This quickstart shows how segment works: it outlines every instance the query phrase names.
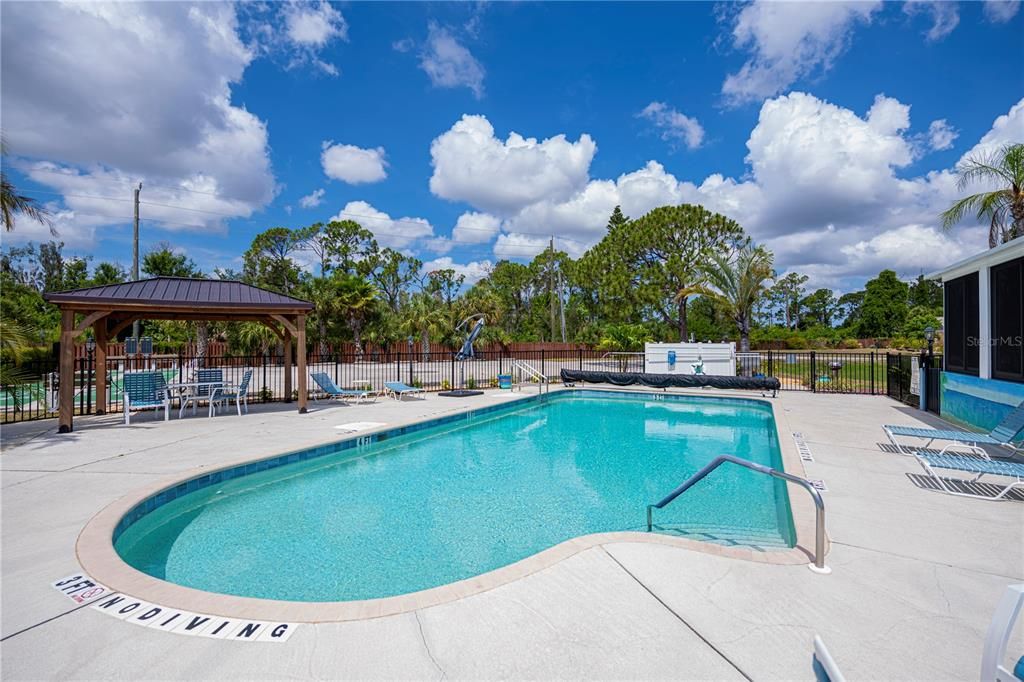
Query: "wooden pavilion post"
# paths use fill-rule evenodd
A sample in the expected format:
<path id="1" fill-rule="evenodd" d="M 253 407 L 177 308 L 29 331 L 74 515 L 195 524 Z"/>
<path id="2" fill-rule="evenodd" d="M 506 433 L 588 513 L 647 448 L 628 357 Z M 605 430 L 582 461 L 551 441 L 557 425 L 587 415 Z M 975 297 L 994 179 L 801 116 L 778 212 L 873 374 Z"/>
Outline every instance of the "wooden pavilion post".
<path id="1" fill-rule="evenodd" d="M 96 415 L 104 415 L 107 404 L 107 345 L 108 341 L 107 320 L 104 318 L 93 324 L 95 343 L 95 381 Z"/>
<path id="2" fill-rule="evenodd" d="M 74 354 L 75 314 L 73 310 L 61 309 L 61 326 L 59 368 L 59 433 L 67 433 L 73 431 L 74 391 Z"/>
<path id="3" fill-rule="evenodd" d="M 303 414 L 307 413 L 307 403 L 308 395 L 307 382 L 308 378 L 307 367 L 306 326 L 306 320 L 305 315 L 299 314 L 296 319 L 297 371 L 298 405 L 298 409 L 299 413 Z"/>
<path id="4" fill-rule="evenodd" d="M 285 402 L 291 402 L 292 386 L 292 333 L 286 324 L 284 331 L 283 349 L 284 355 L 284 382 Z"/>

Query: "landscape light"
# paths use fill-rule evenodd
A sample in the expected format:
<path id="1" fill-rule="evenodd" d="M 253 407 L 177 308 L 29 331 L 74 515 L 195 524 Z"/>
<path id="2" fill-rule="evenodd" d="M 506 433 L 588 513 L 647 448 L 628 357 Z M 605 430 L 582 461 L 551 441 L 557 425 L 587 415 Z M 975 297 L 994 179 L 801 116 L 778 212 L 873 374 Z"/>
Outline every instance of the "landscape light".
<path id="1" fill-rule="evenodd" d="M 935 337 L 935 328 L 929 326 L 924 329 L 924 334 L 925 340 L 929 342 L 929 343 L 933 341 Z"/>

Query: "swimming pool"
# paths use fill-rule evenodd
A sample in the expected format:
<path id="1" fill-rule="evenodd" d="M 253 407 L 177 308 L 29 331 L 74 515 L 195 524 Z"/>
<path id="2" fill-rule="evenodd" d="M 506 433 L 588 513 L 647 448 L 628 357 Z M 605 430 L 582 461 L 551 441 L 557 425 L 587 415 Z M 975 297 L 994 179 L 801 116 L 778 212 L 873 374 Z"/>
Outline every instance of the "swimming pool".
<path id="1" fill-rule="evenodd" d="M 505 566 L 569 539 L 592 533 L 645 529 L 645 509 L 718 454 L 733 454 L 781 469 L 781 459 L 771 407 L 762 401 L 582 390 L 457 416 L 401 434 L 385 433 L 241 467 L 240 476 L 218 471 L 149 498 L 123 519 L 115 533 L 115 549 L 125 562 L 151 576 L 188 587 L 224 594 L 293 601 L 340 601 L 386 597 L 443 585 Z M 765 549 L 792 547 L 794 534 L 785 483 L 739 467 L 723 467 L 656 516 L 656 532 Z"/>

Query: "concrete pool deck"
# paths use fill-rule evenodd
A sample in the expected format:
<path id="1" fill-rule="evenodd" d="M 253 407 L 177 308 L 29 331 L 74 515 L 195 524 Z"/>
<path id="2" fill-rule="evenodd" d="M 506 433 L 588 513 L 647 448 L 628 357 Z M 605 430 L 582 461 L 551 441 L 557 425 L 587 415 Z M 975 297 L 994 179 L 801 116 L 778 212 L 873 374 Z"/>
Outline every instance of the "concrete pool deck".
<path id="1" fill-rule="evenodd" d="M 985 630 L 1005 586 L 1024 580 L 1024 502 L 990 502 L 943 495 L 923 485 L 916 462 L 885 450 L 881 424 L 936 421 L 885 397 L 784 393 L 774 399 L 814 453 L 806 474 L 826 481 L 831 576 L 814 575 L 803 566 L 757 563 L 653 543 L 615 542 L 595 546 L 512 582 L 459 600 L 396 615 L 343 623 L 303 624 L 285 644 L 239 643 L 159 632 L 122 622 L 89 608 L 75 607 L 49 583 L 80 570 L 74 554 L 77 535 L 94 515 L 121 496 L 200 465 L 231 461 L 242 451 L 255 457 L 339 439 L 338 424 L 363 420 L 396 424 L 494 403 L 503 398 L 447 399 L 432 395 L 425 400 L 350 406 L 314 402 L 307 416 L 281 406 L 254 407 L 251 415 L 162 421 L 145 415 L 123 428 L 117 416 L 77 420 L 74 434 L 56 435 L 53 421 L 4 427 L 0 475 L 2 502 L 2 634 L 0 672 L 4 679 L 32 679 L 529 678 L 811 679 L 811 639 L 820 633 L 848 679 L 976 679 Z M 1024 652 L 1024 639 L 1018 632 L 1010 649 Z"/>

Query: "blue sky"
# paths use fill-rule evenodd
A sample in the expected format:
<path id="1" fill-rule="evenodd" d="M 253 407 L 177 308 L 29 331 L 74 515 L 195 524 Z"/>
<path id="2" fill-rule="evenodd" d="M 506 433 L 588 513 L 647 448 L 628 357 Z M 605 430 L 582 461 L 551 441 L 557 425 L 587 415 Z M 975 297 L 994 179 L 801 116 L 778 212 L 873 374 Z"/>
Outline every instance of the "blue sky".
<path id="1" fill-rule="evenodd" d="M 946 234 L 936 228 L 936 215 L 957 195 L 952 169 L 963 155 L 1024 139 L 1021 3 L 605 3 L 229 4 L 145 3 L 110 6 L 4 3 L 2 129 L 13 154 L 9 170 L 21 189 L 51 206 L 69 251 L 130 264 L 131 186 L 142 181 L 143 249 L 166 240 L 206 268 L 235 267 L 255 233 L 272 226 L 299 227 L 337 217 L 354 217 L 386 243 L 438 267 L 453 266 L 473 281 L 500 258 L 530 258 L 551 236 L 574 256 L 601 238 L 609 209 L 619 202 L 633 217 L 664 203 L 700 203 L 734 218 L 776 253 L 777 268 L 808 273 L 814 284 L 850 290 L 885 266 L 909 277 L 985 248 L 985 230 L 971 224 Z M 45 229 L 22 220 L 5 244 L 46 238 Z"/>

